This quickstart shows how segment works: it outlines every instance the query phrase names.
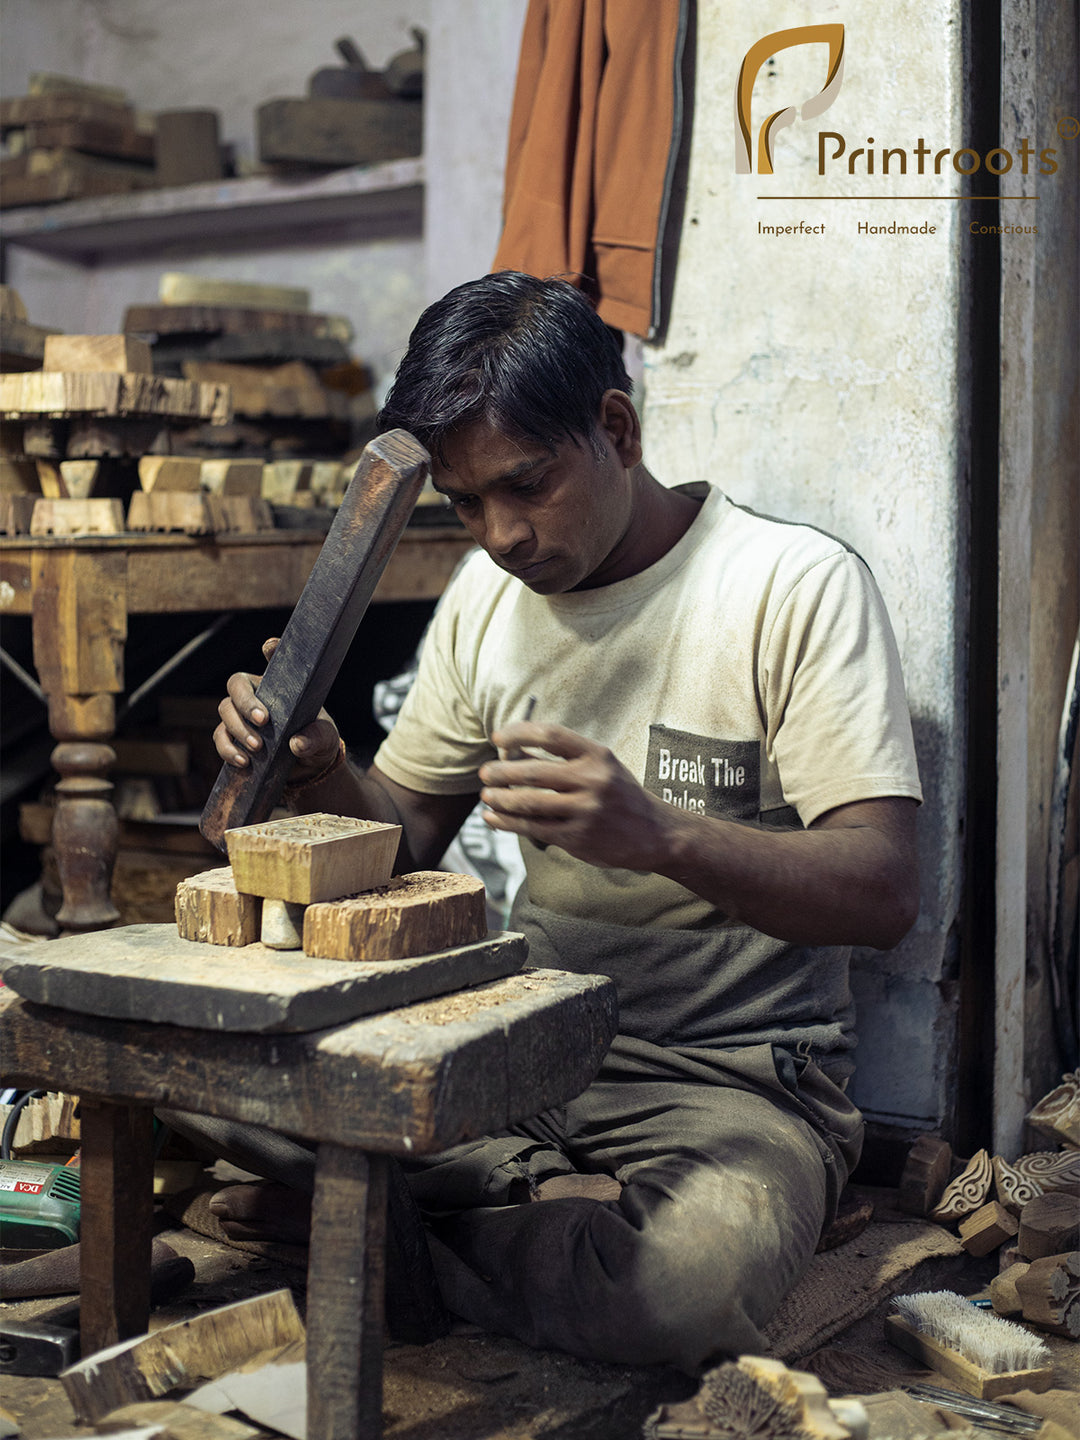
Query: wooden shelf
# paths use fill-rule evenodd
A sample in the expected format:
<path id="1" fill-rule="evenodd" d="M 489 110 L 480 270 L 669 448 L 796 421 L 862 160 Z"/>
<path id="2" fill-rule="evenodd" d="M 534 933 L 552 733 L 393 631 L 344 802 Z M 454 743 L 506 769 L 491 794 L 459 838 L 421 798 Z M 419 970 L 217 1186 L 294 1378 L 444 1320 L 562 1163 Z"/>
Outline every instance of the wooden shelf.
<path id="1" fill-rule="evenodd" d="M 309 240 L 339 241 L 361 233 L 366 240 L 390 234 L 419 236 L 422 232 L 424 165 L 422 156 L 373 166 L 343 169 L 304 178 L 267 175 L 107 196 L 6 211 L 3 215 L 4 241 L 85 266 L 132 251 L 211 248 L 220 241 L 244 237 L 252 242 L 272 231 L 276 242 L 288 231 L 305 231 Z"/>

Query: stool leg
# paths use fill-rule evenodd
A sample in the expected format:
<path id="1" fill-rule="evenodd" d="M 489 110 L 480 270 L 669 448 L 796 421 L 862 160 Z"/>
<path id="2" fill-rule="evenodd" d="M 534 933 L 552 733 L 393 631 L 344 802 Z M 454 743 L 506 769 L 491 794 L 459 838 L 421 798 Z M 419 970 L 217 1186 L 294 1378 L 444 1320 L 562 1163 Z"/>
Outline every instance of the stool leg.
<path id="1" fill-rule="evenodd" d="M 80 1187 L 81 1191 L 80 1256 L 80 1325 L 83 1356 L 147 1331 L 149 1317 L 153 1198 L 152 1109 L 94 1100 L 84 1096 L 80 1105 Z"/>
<path id="2" fill-rule="evenodd" d="M 318 1146 L 309 1258 L 306 1325 L 307 1330 L 308 1440 L 378 1440 L 382 1433 L 382 1382 L 387 1165 L 385 1157 L 325 1143 Z"/>

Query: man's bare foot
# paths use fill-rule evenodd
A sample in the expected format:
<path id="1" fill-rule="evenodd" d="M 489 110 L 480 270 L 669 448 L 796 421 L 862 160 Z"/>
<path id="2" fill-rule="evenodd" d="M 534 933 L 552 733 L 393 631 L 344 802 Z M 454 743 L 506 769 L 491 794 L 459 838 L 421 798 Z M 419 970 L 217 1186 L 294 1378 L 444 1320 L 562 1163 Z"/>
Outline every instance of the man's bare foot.
<path id="1" fill-rule="evenodd" d="M 604 1174 L 564 1174 L 550 1177 L 539 1184 L 533 1200 L 546 1200 L 569 1197 L 576 1198 L 588 1198 L 600 1201 L 611 1201 L 620 1199 L 622 1184 L 614 1177 Z"/>
<path id="2" fill-rule="evenodd" d="M 209 1202 L 210 1212 L 218 1219 L 225 1234 L 232 1240 L 271 1241 L 298 1244 L 308 1244 L 311 1216 L 311 1195 L 274 1182 L 267 1181 L 229 1185 L 218 1191 Z"/>

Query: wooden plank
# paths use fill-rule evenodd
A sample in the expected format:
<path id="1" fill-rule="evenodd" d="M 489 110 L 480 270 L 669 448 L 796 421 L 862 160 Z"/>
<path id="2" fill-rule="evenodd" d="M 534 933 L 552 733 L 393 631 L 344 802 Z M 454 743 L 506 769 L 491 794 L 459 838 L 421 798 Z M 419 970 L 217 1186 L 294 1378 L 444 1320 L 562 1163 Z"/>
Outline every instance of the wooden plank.
<path id="1" fill-rule="evenodd" d="M 323 1143 L 318 1152 L 313 1203 L 307 1298 L 308 1433 L 323 1440 L 379 1440 L 382 1434 L 382 1391 L 387 1181 L 387 1158 Z"/>
<path id="2" fill-rule="evenodd" d="M 317 716 L 429 472 L 429 456 L 413 437 L 398 429 L 369 442 L 302 594 L 259 686 L 259 697 L 270 718 L 261 730 L 263 744 L 242 771 L 225 763 L 202 814 L 201 829 L 208 839 L 221 846 L 226 830 L 266 819 L 294 763 L 288 739 Z"/>
<path id="3" fill-rule="evenodd" d="M 123 1344 L 110 1346 L 64 1371 L 59 1379 L 81 1423 L 94 1423 L 122 1405 L 149 1400 L 218 1376 L 259 1352 L 274 1349 L 303 1338 L 304 1331 L 289 1290 L 281 1289 L 208 1311 Z M 81 1303 L 85 1313 L 85 1291 Z"/>
<path id="4" fill-rule="evenodd" d="M 479 942 L 424 956 L 379 963 L 327 961 L 292 952 L 278 952 L 257 942 L 237 949 L 225 965 L 220 945 L 180 937 L 174 925 L 131 925 L 118 930 L 56 940 L 46 947 L 0 960 L 7 984 L 30 1000 L 107 1017 L 134 1020 L 151 1016 L 160 1023 L 259 1033 L 299 1032 L 386 1010 L 507 975 L 523 965 L 527 949 L 522 937 L 498 931 Z"/>
<path id="5" fill-rule="evenodd" d="M 21 96 L 0 100 L 0 134 L 14 128 L 23 128 L 30 125 L 71 121 L 99 121 L 115 124 L 133 124 L 135 112 L 129 104 L 79 93 L 62 92 L 49 94 Z"/>
<path id="6" fill-rule="evenodd" d="M 437 1000 L 340 1024 L 322 1033 L 253 1035 L 109 1019 L 31 1004 L 0 990 L 0 1042 L 9 1083 L 47 1086 L 56 1077 L 79 1094 L 114 1092 L 147 1103 L 260 1124 L 309 1139 L 405 1156 L 427 1154 L 514 1123 L 549 1106 L 563 1104 L 590 1083 L 617 1028 L 615 985 L 605 977 L 531 970 Z M 221 949 L 213 947 L 215 972 L 221 969 Z"/>
<path id="7" fill-rule="evenodd" d="M 168 304 L 129 306 L 125 313 L 124 330 L 162 335 L 199 335 L 300 334 L 317 339 L 330 339 L 347 345 L 354 337 L 354 327 L 346 317 L 310 311 L 305 307 L 294 309 L 271 305 L 259 306 L 242 303 L 193 302 L 181 304 L 174 301 Z"/>
<path id="8" fill-rule="evenodd" d="M 375 891 L 335 902 L 309 904 L 304 917 L 303 940 L 305 953 L 322 958 L 357 961 L 393 960 L 480 941 L 487 931 L 484 885 L 477 877 L 430 871 L 402 875 Z"/>
<path id="9" fill-rule="evenodd" d="M 323 813 L 317 813 L 227 830 L 224 837 L 236 885 L 241 892 L 303 904 L 331 899 L 388 884 L 401 836 L 401 826 Z"/>
<path id="10" fill-rule="evenodd" d="M 149 1108 L 101 1102 L 83 1093 L 80 1110 L 81 1136 L 80 1319 L 83 1353 L 88 1354 L 145 1332 L 149 1320 L 153 1192 L 152 1113 Z"/>
<path id="11" fill-rule="evenodd" d="M 0 410 L 13 416 L 42 414 L 71 415 L 86 413 L 109 416 L 159 414 L 208 420 L 212 423 L 226 423 L 231 417 L 231 404 L 227 388 L 138 373 L 80 373 L 36 371 L 0 376 Z"/>
<path id="12" fill-rule="evenodd" d="M 286 98 L 270 100 L 256 108 L 257 147 L 260 160 L 265 164 L 368 165 L 382 161 L 420 155 L 422 148 L 422 106 L 417 102 L 397 99 L 381 100 L 356 100 L 325 98 Z"/>
<path id="13" fill-rule="evenodd" d="M 45 341 L 43 369 L 49 371 L 79 373 L 112 372 L 123 374 L 130 372 L 152 374 L 153 368 L 150 346 L 136 336 L 121 333 L 113 335 L 84 335 L 58 334 L 49 336 Z"/>
<path id="14" fill-rule="evenodd" d="M 164 272 L 159 281 L 159 299 L 162 305 L 189 307 L 217 307 L 263 311 L 310 311 L 310 291 L 304 288 L 236 281 L 174 272 Z"/>

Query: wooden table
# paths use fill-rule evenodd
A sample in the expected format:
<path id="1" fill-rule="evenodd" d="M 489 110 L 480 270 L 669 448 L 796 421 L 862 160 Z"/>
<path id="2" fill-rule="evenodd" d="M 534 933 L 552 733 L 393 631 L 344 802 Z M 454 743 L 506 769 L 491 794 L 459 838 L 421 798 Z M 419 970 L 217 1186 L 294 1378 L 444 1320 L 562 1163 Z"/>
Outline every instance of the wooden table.
<path id="1" fill-rule="evenodd" d="M 416 1157 L 502 1127 L 574 1097 L 591 1081 L 616 1030 L 615 986 L 605 977 L 534 970 L 309 1034 L 252 1034 L 105 1018 L 30 1002 L 0 989 L 0 1041 L 8 1083 L 62 1089 L 81 1095 L 82 1247 L 81 1324 L 84 1355 L 145 1330 L 148 1316 L 152 1196 L 151 1115 L 155 1105 L 263 1125 L 318 1145 L 306 1303 L 309 1440 L 373 1440 L 381 1434 L 384 1236 L 387 1156 Z"/>
<path id="2" fill-rule="evenodd" d="M 213 537 L 126 534 L 114 537 L 20 537 L 0 539 L 0 614 L 31 617 L 34 662 L 48 705 L 49 729 L 58 743 L 51 758 L 59 776 L 53 835 L 64 899 L 57 918 L 66 931 L 86 931 L 113 924 L 120 918 L 109 893 L 117 846 L 117 825 L 107 773 L 116 756 L 108 744 L 116 728 L 116 697 L 124 692 L 124 653 L 128 615 L 243 610 L 294 605 L 323 543 L 323 533 L 284 529 L 260 534 Z M 405 533 L 376 590 L 374 602 L 437 598 L 471 541 L 460 529 L 414 528 Z"/>

